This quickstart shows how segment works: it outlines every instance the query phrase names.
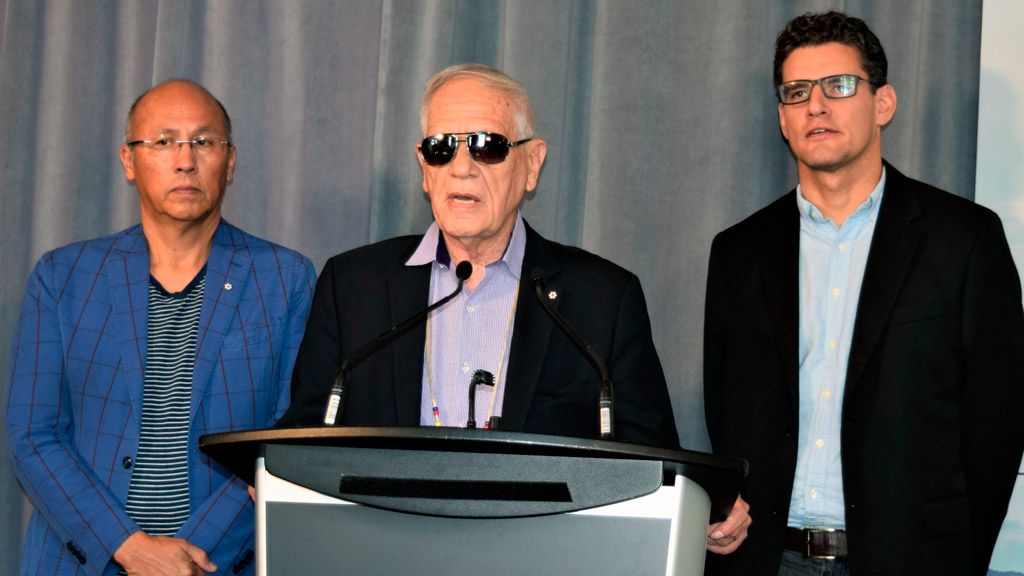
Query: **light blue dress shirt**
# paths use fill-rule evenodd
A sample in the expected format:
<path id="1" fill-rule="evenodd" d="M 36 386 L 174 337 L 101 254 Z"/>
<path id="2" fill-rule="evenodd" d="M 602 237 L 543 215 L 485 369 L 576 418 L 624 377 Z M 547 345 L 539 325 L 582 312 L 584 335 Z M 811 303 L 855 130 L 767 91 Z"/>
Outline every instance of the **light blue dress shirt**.
<path id="1" fill-rule="evenodd" d="M 884 167 L 881 178 L 869 197 L 844 222 L 841 228 L 823 217 L 821 211 L 803 196 L 801 188 L 797 186 L 797 200 L 800 216 L 799 431 L 797 465 L 788 521 L 789 526 L 845 529 L 845 512 L 840 447 L 842 402 L 852 337 L 861 286 L 886 179 Z"/>
<path id="2" fill-rule="evenodd" d="M 436 421 L 433 412 L 431 384 L 442 426 L 466 426 L 469 406 L 468 389 L 475 370 L 486 370 L 495 375 L 495 387 L 477 385 L 475 397 L 475 419 L 478 427 L 483 427 L 489 416 L 500 416 L 508 366 L 508 358 L 514 324 L 515 307 L 526 241 L 526 232 L 521 214 L 517 214 L 515 226 L 502 258 L 486 267 L 484 277 L 471 292 L 466 286 L 458 297 L 431 313 L 429 338 L 430 356 L 424 353 L 421 411 L 421 426 L 434 426 Z M 436 302 L 451 293 L 458 286 L 453 264 L 436 222 L 430 227 L 406 265 L 414 266 L 432 263 L 429 302 Z"/>

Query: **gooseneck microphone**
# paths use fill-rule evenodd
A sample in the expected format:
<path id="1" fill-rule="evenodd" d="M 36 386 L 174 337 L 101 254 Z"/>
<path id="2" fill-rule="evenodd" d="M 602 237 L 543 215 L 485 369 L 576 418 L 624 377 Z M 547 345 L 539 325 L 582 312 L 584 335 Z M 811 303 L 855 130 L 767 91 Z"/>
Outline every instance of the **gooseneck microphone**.
<path id="1" fill-rule="evenodd" d="M 485 370 L 476 370 L 473 375 L 469 388 L 468 407 L 468 415 L 466 429 L 472 429 L 476 427 L 475 416 L 475 392 L 478 385 L 494 386 L 495 382 L 494 374 Z"/>
<path id="2" fill-rule="evenodd" d="M 599 378 L 599 411 L 600 433 L 601 438 L 608 439 L 613 438 L 613 422 L 614 418 L 613 395 L 613 388 L 603 361 L 596 352 L 555 308 L 551 307 L 544 294 L 545 284 L 543 268 L 537 267 L 531 271 L 531 278 L 538 301 L 544 310 L 590 363 L 598 374 Z"/>
<path id="3" fill-rule="evenodd" d="M 347 392 L 347 381 L 350 370 L 368 357 L 381 349 L 408 331 L 417 324 L 423 321 L 429 313 L 453 299 L 460 293 L 465 281 L 472 275 L 472 264 L 468 261 L 462 261 L 456 267 L 456 276 L 458 280 L 458 284 L 454 291 L 403 322 L 392 327 L 361 347 L 353 354 L 343 361 L 334 379 L 323 423 L 328 426 L 333 426 L 344 410 L 344 405 Z"/>

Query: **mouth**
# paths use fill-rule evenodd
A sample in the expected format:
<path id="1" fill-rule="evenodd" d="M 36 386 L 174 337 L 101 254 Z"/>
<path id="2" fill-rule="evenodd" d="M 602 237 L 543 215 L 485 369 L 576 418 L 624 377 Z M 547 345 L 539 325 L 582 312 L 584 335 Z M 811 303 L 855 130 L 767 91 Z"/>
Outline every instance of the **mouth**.
<path id="1" fill-rule="evenodd" d="M 835 133 L 835 131 L 825 128 L 815 128 L 807 132 L 807 137 L 810 137 L 822 135 Z"/>
<path id="2" fill-rule="evenodd" d="M 459 194 L 455 193 L 448 196 L 448 201 L 455 204 L 464 205 L 469 205 L 474 204 L 479 202 L 478 198 L 474 196 L 466 194 Z"/>
<path id="3" fill-rule="evenodd" d="M 172 193 L 179 193 L 194 194 L 202 192 L 198 187 L 186 185 L 181 185 L 173 188 L 171 190 Z"/>

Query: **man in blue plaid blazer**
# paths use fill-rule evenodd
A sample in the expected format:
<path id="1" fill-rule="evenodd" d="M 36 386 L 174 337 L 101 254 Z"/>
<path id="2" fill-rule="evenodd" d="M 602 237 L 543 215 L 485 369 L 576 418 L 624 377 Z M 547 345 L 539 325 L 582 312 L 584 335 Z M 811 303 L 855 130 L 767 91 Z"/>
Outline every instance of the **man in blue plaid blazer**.
<path id="1" fill-rule="evenodd" d="M 221 219 L 220 209 L 226 185 L 232 178 L 236 149 L 230 144 L 230 121 L 222 105 L 202 87 L 187 81 L 170 81 L 143 94 L 129 112 L 121 158 L 128 180 L 136 182 L 141 204 L 141 224 L 108 237 L 73 244 L 43 255 L 30 277 L 20 320 L 13 338 L 6 424 L 18 478 L 34 505 L 22 559 L 22 574 L 92 574 L 237 573 L 252 572 L 254 513 L 246 485 L 196 449 L 201 434 L 270 427 L 287 407 L 291 372 L 308 313 L 315 275 L 311 262 L 298 253 L 247 234 Z M 195 344 L 187 353 L 192 369 L 182 396 L 189 412 L 180 436 L 187 437 L 187 518 L 172 536 L 148 535 L 125 509 L 134 470 L 139 467 L 144 390 L 150 391 L 148 344 L 167 336 L 153 332 L 151 291 L 155 285 L 171 296 L 194 287 L 197 279 L 205 279 L 191 331 Z"/>

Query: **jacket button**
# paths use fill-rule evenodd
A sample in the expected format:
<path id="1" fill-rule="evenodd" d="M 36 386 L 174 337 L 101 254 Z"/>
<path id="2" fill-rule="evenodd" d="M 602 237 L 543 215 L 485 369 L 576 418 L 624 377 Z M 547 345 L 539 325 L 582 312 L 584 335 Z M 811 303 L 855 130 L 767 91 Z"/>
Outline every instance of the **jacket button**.
<path id="1" fill-rule="evenodd" d="M 787 439 L 794 439 L 796 436 L 796 431 L 795 429 L 790 427 L 791 428 L 786 428 L 785 433 Z"/>
<path id="2" fill-rule="evenodd" d="M 74 544 L 70 541 L 69 540 L 66 544 L 67 551 L 68 550 L 74 552 L 75 550 Z"/>
<path id="3" fill-rule="evenodd" d="M 122 461 L 122 464 L 123 468 L 128 469 L 132 467 L 133 462 L 131 457 L 124 457 Z"/>

